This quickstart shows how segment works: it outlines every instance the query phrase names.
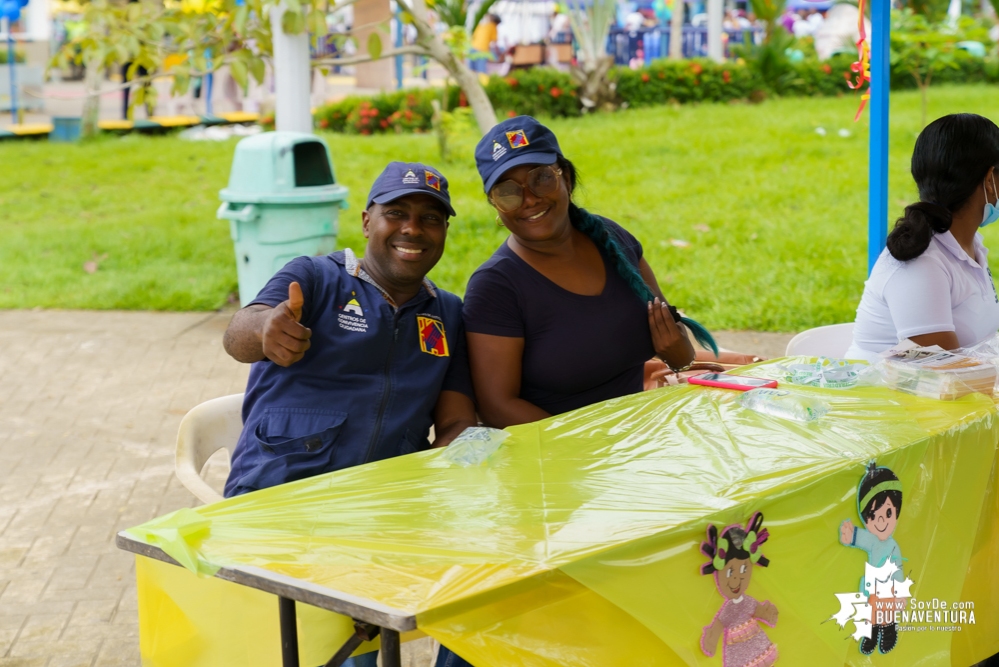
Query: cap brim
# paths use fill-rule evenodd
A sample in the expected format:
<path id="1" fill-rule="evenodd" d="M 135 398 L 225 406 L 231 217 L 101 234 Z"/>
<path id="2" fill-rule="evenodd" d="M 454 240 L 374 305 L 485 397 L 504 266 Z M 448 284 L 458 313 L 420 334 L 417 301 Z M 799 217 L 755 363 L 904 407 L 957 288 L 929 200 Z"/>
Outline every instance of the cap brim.
<path id="1" fill-rule="evenodd" d="M 411 194 L 422 194 L 431 196 L 437 199 L 444 204 L 450 217 L 455 217 L 456 214 L 447 198 L 441 193 L 431 189 L 419 188 L 407 188 L 393 191 L 379 195 L 373 198 L 367 203 L 369 207 L 371 203 L 386 204 Z"/>
<path id="2" fill-rule="evenodd" d="M 554 164 L 558 158 L 558 153 L 540 152 L 530 152 L 518 155 L 504 162 L 502 166 L 502 170 L 495 171 L 484 183 L 484 190 L 487 194 L 495 184 L 502 176 L 512 168 L 526 164 L 532 164 L 547 165 Z"/>

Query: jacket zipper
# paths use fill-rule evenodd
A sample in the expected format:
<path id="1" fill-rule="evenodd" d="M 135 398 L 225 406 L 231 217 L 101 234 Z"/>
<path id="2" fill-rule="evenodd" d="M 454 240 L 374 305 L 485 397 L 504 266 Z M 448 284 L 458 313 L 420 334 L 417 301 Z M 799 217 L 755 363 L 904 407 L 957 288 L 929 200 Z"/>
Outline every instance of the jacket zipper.
<path id="1" fill-rule="evenodd" d="M 370 462 L 375 450 L 376 444 L 380 435 L 384 415 L 391 390 L 390 371 L 390 366 L 395 345 L 397 341 L 399 332 L 398 322 L 399 320 L 399 312 L 397 309 L 393 319 L 393 336 L 386 359 L 384 370 L 385 383 L 385 387 L 377 415 L 375 428 L 365 456 L 364 463 Z"/>

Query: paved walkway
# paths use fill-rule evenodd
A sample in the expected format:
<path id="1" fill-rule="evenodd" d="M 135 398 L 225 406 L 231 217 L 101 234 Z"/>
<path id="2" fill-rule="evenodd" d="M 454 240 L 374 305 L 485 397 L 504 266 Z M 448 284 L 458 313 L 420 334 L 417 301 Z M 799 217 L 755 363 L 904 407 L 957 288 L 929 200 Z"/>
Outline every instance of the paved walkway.
<path id="1" fill-rule="evenodd" d="M 37 667 L 139 665 L 133 558 L 114 547 L 115 532 L 196 502 L 173 476 L 173 445 L 180 419 L 191 407 L 209 398 L 243 391 L 248 368 L 228 358 L 220 345 L 228 314 L 186 314 L 0 311 L 0 530 L 0 666 Z M 213 475 L 217 482 L 224 474 L 224 467 Z"/>
<path id="2" fill-rule="evenodd" d="M 249 368 L 228 358 L 220 340 L 231 314 L 49 311 L 0 311 L 0 642 L 0 667 L 58 667 L 139 666 L 139 656 L 133 557 L 114 548 L 115 533 L 196 501 L 173 476 L 173 450 L 179 421 L 190 408 L 210 398 L 243 391 Z M 722 333 L 717 336 L 723 346 L 766 356 L 780 356 L 790 336 L 781 334 Z M 224 461 L 209 467 L 208 480 L 219 489 L 228 469 Z"/>

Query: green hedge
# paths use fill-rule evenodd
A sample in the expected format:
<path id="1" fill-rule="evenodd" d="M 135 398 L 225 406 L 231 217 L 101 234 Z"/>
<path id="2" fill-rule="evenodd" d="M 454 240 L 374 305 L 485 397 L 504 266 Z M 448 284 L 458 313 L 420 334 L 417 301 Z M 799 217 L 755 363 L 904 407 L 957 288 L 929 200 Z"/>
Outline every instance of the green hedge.
<path id="1" fill-rule="evenodd" d="M 9 59 L 8 56 L 8 52 L 6 44 L 2 44 L 0 47 L 0 64 L 8 64 Z M 26 62 L 26 58 L 25 54 L 22 50 L 16 49 L 14 50 L 15 63 L 22 63 Z"/>
<path id="2" fill-rule="evenodd" d="M 641 69 L 617 68 L 611 73 L 620 101 L 631 108 L 671 103 L 720 102 L 749 99 L 756 100 L 771 94 L 783 96 L 833 96 L 851 92 L 847 84 L 854 56 L 842 53 L 824 63 L 811 58 L 788 65 L 788 71 L 775 83 L 766 84 L 754 69 L 741 60 L 719 63 L 706 59 L 677 61 L 658 60 Z M 454 85 L 447 89 L 429 88 L 385 93 L 371 97 L 351 97 L 320 107 L 316 112 L 317 126 L 339 132 L 365 134 L 392 132 L 425 132 L 431 130 L 432 100 L 447 97 L 447 108 L 466 105 L 463 93 Z M 581 112 L 577 86 L 569 74 L 551 68 L 540 67 L 515 71 L 506 77 L 490 76 L 485 89 L 499 117 L 522 115 L 549 117 L 578 116 Z M 960 50 L 956 67 L 940 67 L 934 71 L 933 83 L 999 82 L 999 60 L 993 57 L 984 60 Z M 905 71 L 904 63 L 894 63 L 891 72 L 891 89 L 915 88 L 914 78 Z"/>

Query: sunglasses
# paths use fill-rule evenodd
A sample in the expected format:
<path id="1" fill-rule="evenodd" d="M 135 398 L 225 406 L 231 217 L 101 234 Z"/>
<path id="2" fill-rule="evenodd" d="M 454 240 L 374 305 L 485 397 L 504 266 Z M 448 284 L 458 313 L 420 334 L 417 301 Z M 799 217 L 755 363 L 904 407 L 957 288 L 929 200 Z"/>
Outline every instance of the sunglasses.
<path id="1" fill-rule="evenodd" d="M 518 209 L 523 205 L 524 186 L 512 180 L 508 180 L 496 184 L 490 192 L 489 199 L 493 206 L 500 212 L 509 213 Z M 544 165 L 536 168 L 527 173 L 526 187 L 537 197 L 543 197 L 551 194 L 558 189 L 559 181 L 562 171 L 551 165 Z"/>

